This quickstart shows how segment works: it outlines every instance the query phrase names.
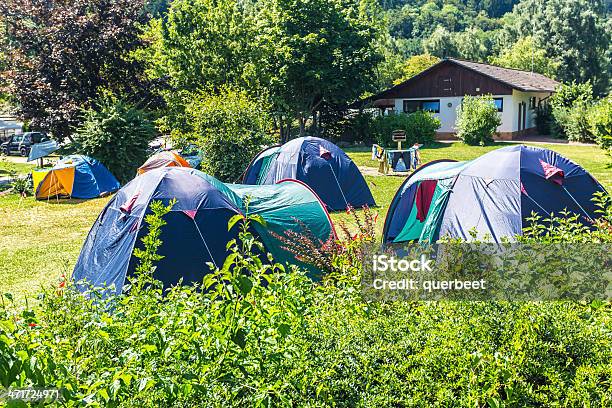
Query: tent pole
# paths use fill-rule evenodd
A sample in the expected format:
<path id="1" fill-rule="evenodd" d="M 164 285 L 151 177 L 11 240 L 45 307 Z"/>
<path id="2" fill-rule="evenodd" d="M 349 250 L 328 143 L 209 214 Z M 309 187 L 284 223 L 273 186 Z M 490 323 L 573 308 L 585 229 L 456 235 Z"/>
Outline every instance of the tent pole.
<path id="1" fill-rule="evenodd" d="M 544 212 L 550 217 L 552 215 L 547 211 L 538 203 L 532 197 L 527 194 L 524 194 L 535 204 Z"/>
<path id="2" fill-rule="evenodd" d="M 580 209 L 586 217 L 586 218 L 590 220 L 592 219 L 584 209 L 578 202 L 571 194 L 566 188 L 566 187 L 562 185 L 562 187 L 564 190 L 570 197 L 574 202 Z"/>
<path id="3" fill-rule="evenodd" d="M 344 201 L 345 201 L 346 207 L 347 210 L 349 208 L 349 204 L 345 196 L 337 178 L 333 168 L 331 165 L 332 164 L 328 162 L 328 166 L 329 165 L 336 182 L 338 186 Z"/>
<path id="4" fill-rule="evenodd" d="M 196 228 L 197 231 L 200 236 L 209 255 L 211 259 L 214 266 L 218 269 L 218 267 L 206 242 L 199 228 L 199 227 L 195 221 L 195 219 L 192 219 Z"/>

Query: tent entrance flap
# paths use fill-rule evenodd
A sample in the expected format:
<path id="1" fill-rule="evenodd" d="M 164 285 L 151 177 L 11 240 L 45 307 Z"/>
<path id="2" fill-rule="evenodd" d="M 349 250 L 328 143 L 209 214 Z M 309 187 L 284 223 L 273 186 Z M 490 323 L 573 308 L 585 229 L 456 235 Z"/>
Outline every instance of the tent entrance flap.
<path id="1" fill-rule="evenodd" d="M 46 198 L 60 196 L 71 196 L 72 193 L 75 175 L 75 167 L 65 167 L 67 168 L 58 169 L 49 171 L 38 187 L 36 193 L 36 198 Z"/>
<path id="2" fill-rule="evenodd" d="M 260 185 L 264 183 L 270 169 L 271 163 L 275 160 L 278 155 L 278 153 L 276 152 L 272 154 L 262 158 L 261 167 L 259 172 L 257 176 L 256 184 Z"/>
<path id="3" fill-rule="evenodd" d="M 434 203 L 436 203 L 441 190 L 436 184 L 432 192 L 431 198 L 428 200 L 431 204 L 429 205 L 428 210 L 422 221 L 419 218 L 423 216 L 422 212 L 423 208 L 423 201 L 416 198 L 416 194 L 410 210 L 410 214 L 404 226 L 393 242 L 411 241 L 420 238 L 422 232 L 430 213 L 433 209 Z M 419 182 L 419 186 L 417 188 L 417 192 L 423 186 L 423 182 Z M 432 186 L 427 184 L 424 188 L 428 189 Z"/>
<path id="4" fill-rule="evenodd" d="M 441 223 L 442 218 L 452 190 L 452 185 L 455 179 L 446 179 L 444 180 L 439 180 L 436 186 L 436 193 L 432 199 L 424 226 L 423 226 L 419 241 L 432 243 L 438 240 Z"/>
<path id="5" fill-rule="evenodd" d="M 392 242 L 400 242 L 416 240 L 421 241 L 424 237 L 428 241 L 434 239 L 438 229 L 438 225 L 449 195 L 450 187 L 452 183 L 452 179 L 440 180 L 436 183 L 432 193 L 431 198 L 427 200 L 427 211 L 424 215 L 423 222 L 419 218 L 423 217 L 424 201 L 415 199 L 412 206 L 410 213 L 401 231 Z M 433 183 L 425 184 L 423 193 L 428 195 Z M 419 188 L 424 185 L 424 182 L 420 182 Z"/>

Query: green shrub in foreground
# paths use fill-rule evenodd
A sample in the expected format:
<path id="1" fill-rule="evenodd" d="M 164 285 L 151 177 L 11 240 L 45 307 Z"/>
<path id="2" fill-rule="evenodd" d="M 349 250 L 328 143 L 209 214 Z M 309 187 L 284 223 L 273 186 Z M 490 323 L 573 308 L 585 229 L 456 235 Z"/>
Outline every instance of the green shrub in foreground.
<path id="1" fill-rule="evenodd" d="M 248 231 L 248 223 L 262 220 L 233 218 L 229 225 L 240 229 L 239 240 L 230 242 L 231 253 L 222 268 L 207 275 L 200 288 L 178 286 L 165 292 L 151 276 L 166 208 L 154 202 L 144 249 L 139 255 L 142 266 L 123 295 L 104 300 L 93 290 L 88 299 L 68 287 L 46 293 L 40 306 L 22 311 L 13 311 L 9 297 L 3 295 L 0 310 L 0 385 L 61 387 L 66 406 L 193 406 L 408 407 L 441 406 L 471 407 L 578 406 L 609 406 L 612 402 L 612 307 L 610 303 L 538 302 L 416 302 L 368 303 L 360 295 L 358 259 L 340 251 L 339 257 L 351 265 L 333 264 L 337 270 L 319 284 L 314 284 L 299 270 L 265 262 L 254 254 L 263 248 Z M 359 248 L 359 233 L 345 248 Z"/>
<path id="2" fill-rule="evenodd" d="M 485 145 L 491 143 L 497 128 L 501 123 L 501 119 L 494 104 L 491 96 L 482 96 L 480 97 L 466 96 L 457 110 L 457 118 L 456 122 L 457 136 L 460 140 L 469 145 Z"/>

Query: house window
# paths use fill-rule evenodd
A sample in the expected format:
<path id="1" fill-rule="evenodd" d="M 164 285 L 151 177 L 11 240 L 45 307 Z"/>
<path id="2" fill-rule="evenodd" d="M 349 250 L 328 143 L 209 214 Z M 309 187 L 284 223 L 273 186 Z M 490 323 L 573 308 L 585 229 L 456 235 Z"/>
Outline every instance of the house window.
<path id="1" fill-rule="evenodd" d="M 404 104 L 403 109 L 405 113 L 413 113 L 420 109 L 420 102 L 418 101 L 412 101 L 406 100 L 402 103 Z"/>
<path id="2" fill-rule="evenodd" d="M 440 99 L 437 100 L 405 100 L 403 108 L 405 113 L 413 113 L 419 110 L 432 112 L 435 113 L 440 113 Z"/>
<path id="3" fill-rule="evenodd" d="M 498 112 L 503 112 L 503 98 L 494 98 L 493 100 L 494 104 L 496 107 Z"/>

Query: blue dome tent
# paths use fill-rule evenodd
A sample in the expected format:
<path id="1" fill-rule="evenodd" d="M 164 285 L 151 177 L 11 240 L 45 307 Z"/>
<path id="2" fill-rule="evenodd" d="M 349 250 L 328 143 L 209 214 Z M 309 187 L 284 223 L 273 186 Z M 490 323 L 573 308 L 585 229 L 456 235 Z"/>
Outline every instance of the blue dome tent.
<path id="1" fill-rule="evenodd" d="M 96 198 L 120 189 L 120 183 L 106 167 L 96 159 L 82 155 L 70 155 L 62 158 L 53 168 L 33 171 L 32 176 L 36 199 L 46 199 L 52 197 L 68 197 L 80 199 Z"/>
<path id="2" fill-rule="evenodd" d="M 282 180 L 294 179 L 304 182 L 320 197 L 329 210 L 335 211 L 342 210 L 352 207 L 375 206 L 375 202 L 365 180 L 356 165 L 338 146 L 326 140 L 314 137 L 302 137 L 290 141 L 281 146 L 273 146 L 263 151 L 255 157 L 245 172 L 243 179 L 244 184 L 255 184 L 264 185 L 274 184 Z"/>
<path id="3" fill-rule="evenodd" d="M 469 241 L 474 239 L 470 233 L 474 228 L 477 232 L 476 239 L 490 239 L 498 243 L 503 238 L 511 239 L 521 233 L 533 211 L 545 217 L 566 209 L 581 216 L 581 220 L 586 223 L 597 216 L 592 198 L 596 191 L 606 191 L 586 170 L 555 152 L 541 148 L 518 145 L 494 150 L 472 161 L 460 162 L 445 160 L 431 162 L 421 167 L 406 179 L 396 194 L 390 206 L 383 230 L 383 243 L 415 241 L 434 242 L 444 235 Z"/>
<path id="4" fill-rule="evenodd" d="M 177 283 L 182 277 L 185 283 L 200 282 L 208 269 L 207 262 L 221 267 L 228 253 L 226 246 L 227 242 L 237 237 L 237 226 L 228 232 L 228 221 L 233 215 L 245 213 L 248 196 L 248 214 L 259 214 L 266 221 L 265 226 L 254 223 L 250 226 L 277 262 L 299 263 L 292 254 L 284 250 L 277 236 L 290 229 L 300 232 L 294 218 L 298 219 L 307 226 L 314 235 L 323 241 L 335 234 L 329 216 L 318 198 L 307 188 L 300 183 L 288 181 L 274 186 L 246 186 L 225 184 L 195 169 L 179 167 L 163 167 L 145 173 L 137 177 L 121 189 L 106 206 L 93 226 L 85 242 L 73 272 L 73 278 L 76 282 L 83 280 L 96 287 L 114 285 L 118 294 L 121 290 L 127 277 L 133 273 L 138 261 L 132 255 L 133 249 L 142 245 L 140 238 L 147 233 L 144 217 L 149 211 L 151 201 L 159 200 L 165 204 L 176 198 L 176 203 L 164 219 L 167 223 L 162 229 L 161 239 L 163 243 L 158 254 L 165 257 L 156 263 L 157 268 L 154 276 L 168 286 Z"/>

